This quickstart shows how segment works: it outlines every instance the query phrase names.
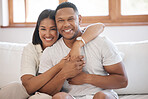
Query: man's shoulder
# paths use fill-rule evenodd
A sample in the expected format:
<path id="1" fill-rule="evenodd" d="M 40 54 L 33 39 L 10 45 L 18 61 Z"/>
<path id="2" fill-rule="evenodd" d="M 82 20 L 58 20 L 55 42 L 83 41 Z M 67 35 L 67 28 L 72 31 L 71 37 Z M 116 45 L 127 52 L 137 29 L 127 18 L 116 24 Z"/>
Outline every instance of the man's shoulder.
<path id="1" fill-rule="evenodd" d="M 108 37 L 104 36 L 98 36 L 93 40 L 96 40 L 105 41 L 109 39 Z"/>
<path id="2" fill-rule="evenodd" d="M 51 48 L 55 48 L 61 46 L 63 43 L 63 38 L 60 38 L 56 43 L 51 46 Z"/>
<path id="3" fill-rule="evenodd" d="M 90 44 L 101 44 L 101 45 L 106 42 L 110 42 L 109 38 L 105 36 L 97 36 L 96 38 L 91 41 L 90 40 Z"/>
<path id="4" fill-rule="evenodd" d="M 101 50 L 105 48 L 107 48 L 111 46 L 113 46 L 113 44 L 111 40 L 107 37 L 103 36 L 99 36 L 97 37 L 93 40 L 89 42 L 89 43 L 84 46 L 86 48 L 88 48 L 98 50 L 98 49 Z"/>

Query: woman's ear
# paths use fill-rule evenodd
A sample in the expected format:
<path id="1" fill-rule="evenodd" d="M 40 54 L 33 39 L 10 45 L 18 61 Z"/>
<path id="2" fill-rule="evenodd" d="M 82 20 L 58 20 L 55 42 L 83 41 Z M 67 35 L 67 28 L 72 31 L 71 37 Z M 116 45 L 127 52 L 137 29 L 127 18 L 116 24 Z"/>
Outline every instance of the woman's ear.
<path id="1" fill-rule="evenodd" d="M 79 26 L 81 24 L 82 20 L 82 16 L 80 15 L 78 15 L 79 19 Z"/>

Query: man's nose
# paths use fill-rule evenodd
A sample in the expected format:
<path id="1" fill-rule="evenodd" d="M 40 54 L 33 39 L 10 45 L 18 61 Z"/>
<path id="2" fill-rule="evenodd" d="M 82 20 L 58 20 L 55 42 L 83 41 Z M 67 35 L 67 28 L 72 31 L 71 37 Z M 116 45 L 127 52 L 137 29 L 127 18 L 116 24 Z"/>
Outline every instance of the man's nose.
<path id="1" fill-rule="evenodd" d="M 70 25 L 68 21 L 65 21 L 64 24 L 65 28 L 66 27 Z"/>

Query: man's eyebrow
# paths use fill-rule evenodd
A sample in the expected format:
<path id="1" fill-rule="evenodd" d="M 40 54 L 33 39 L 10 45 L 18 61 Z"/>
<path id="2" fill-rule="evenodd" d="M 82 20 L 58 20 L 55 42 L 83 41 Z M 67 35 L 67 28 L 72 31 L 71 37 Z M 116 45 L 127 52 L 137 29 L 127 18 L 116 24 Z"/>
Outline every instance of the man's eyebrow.
<path id="1" fill-rule="evenodd" d="M 71 17 L 67 17 L 70 18 L 74 18 L 74 16 L 69 16 Z M 64 19 L 60 17 L 58 18 L 56 19 Z"/>
<path id="2" fill-rule="evenodd" d="M 69 18 L 74 18 L 74 16 L 70 16 Z"/>
<path id="3" fill-rule="evenodd" d="M 56 19 L 63 19 L 60 17 L 58 18 Z"/>

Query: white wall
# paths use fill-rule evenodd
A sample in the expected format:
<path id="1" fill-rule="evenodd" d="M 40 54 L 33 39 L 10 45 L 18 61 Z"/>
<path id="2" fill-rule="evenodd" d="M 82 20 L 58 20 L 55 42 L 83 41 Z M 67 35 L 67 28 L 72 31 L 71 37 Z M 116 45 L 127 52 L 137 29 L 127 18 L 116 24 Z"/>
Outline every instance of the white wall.
<path id="1" fill-rule="evenodd" d="M 26 43 L 31 42 L 34 29 L 35 28 L 0 28 L 0 41 L 5 42 L 21 43 Z"/>
<path id="2" fill-rule="evenodd" d="M 2 24 L 2 1 L 0 0 L 0 27 Z"/>
<path id="3" fill-rule="evenodd" d="M 106 27 L 102 35 L 104 35 L 110 38 L 112 41 L 116 43 L 117 42 L 122 42 L 133 41 L 137 41 L 148 40 L 148 26 L 115 26 L 117 27 L 113 26 L 115 27 Z M 32 38 L 32 33 L 33 35 L 34 28 L 0 28 L 0 41 L 5 42 L 23 43 L 26 43 L 31 42 Z"/>
<path id="4" fill-rule="evenodd" d="M 148 40 L 148 26 L 116 26 L 112 27 L 106 27 L 103 34 L 104 35 L 108 37 L 114 42 L 128 42 L 137 41 Z"/>
<path id="5" fill-rule="evenodd" d="M 104 31 L 103 35 L 108 36 L 112 41 L 116 43 L 116 42 L 120 42 L 137 41 L 148 40 L 148 26 L 114 26 L 110 27 L 106 27 Z M 32 38 L 32 33 L 33 35 L 34 28 L 0 28 L 0 41 L 5 42 L 23 43 L 26 43 L 31 42 Z M 1 0 L 0 1 L 0 26 L 2 23 L 2 4 Z"/>

